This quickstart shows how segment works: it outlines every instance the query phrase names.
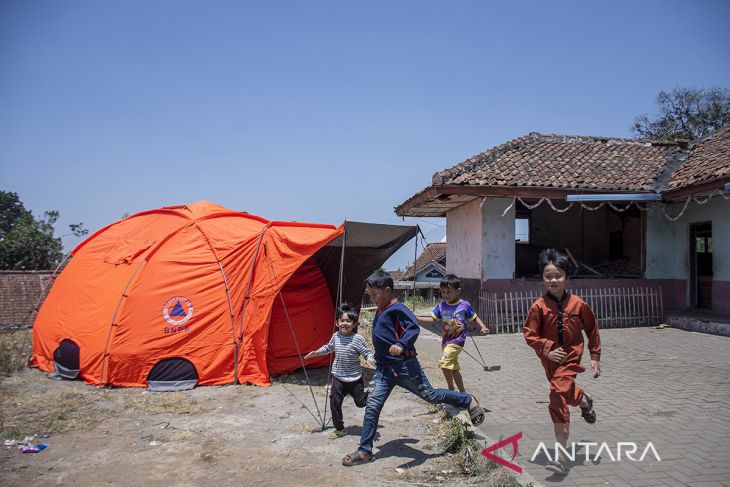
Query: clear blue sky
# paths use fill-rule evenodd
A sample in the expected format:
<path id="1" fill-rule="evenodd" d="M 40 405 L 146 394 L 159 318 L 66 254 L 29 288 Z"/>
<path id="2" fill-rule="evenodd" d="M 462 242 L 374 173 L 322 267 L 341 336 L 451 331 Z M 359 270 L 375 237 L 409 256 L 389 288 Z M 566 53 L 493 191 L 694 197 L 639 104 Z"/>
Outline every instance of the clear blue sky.
<path id="1" fill-rule="evenodd" d="M 82 221 L 91 232 L 129 213 L 205 199 L 267 218 L 340 224 L 344 219 L 399 224 L 392 208 L 430 184 L 431 174 L 529 131 L 627 137 L 635 115 L 654 112 L 657 92 L 681 86 L 704 88 L 730 85 L 730 1 L 497 2 L 479 1 L 306 1 L 47 1 L 0 0 L 0 190 L 15 191 L 36 216 L 52 208 L 61 212 L 56 235 L 67 233 L 67 224 Z M 429 241 L 439 241 L 444 233 L 442 218 L 422 225 Z M 388 262 L 388 268 L 402 267 L 413 258 L 411 245 Z M 77 243 L 71 236 L 63 238 L 68 249 Z"/>

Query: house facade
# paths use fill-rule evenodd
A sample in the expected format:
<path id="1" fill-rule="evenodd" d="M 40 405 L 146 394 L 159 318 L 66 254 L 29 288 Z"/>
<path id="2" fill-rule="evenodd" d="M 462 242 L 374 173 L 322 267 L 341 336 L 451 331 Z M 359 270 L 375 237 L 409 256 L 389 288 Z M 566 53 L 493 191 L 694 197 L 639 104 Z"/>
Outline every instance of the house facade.
<path id="1" fill-rule="evenodd" d="M 730 315 L 730 128 L 725 128 L 694 144 L 532 133 L 486 151 L 433 175 L 431 185 L 395 208 L 398 216 L 439 216 L 447 219 L 448 272 L 460 275 L 466 296 L 474 302 L 478 293 L 518 292 L 541 288 L 536 261 L 540 250 L 552 247 L 568 252 L 578 271 L 572 282 L 573 289 L 634 289 L 648 287 L 660 290 L 664 310 L 704 309 L 720 315 Z"/>
<path id="2" fill-rule="evenodd" d="M 427 244 L 420 255 L 416 259 L 416 261 L 394 280 L 395 287 L 400 296 L 404 298 L 413 295 L 422 297 L 426 302 L 432 302 L 440 298 L 439 284 L 442 278 L 447 274 L 446 267 L 446 256 L 447 244 L 443 242 Z"/>

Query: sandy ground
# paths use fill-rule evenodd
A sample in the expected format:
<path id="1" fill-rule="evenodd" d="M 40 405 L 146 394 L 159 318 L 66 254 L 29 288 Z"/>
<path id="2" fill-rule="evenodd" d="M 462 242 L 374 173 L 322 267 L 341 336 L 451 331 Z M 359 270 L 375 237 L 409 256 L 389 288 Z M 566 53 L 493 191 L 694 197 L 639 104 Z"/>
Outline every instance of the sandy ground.
<path id="1" fill-rule="evenodd" d="M 76 487 L 96 486 L 305 485 L 455 485 L 478 484 L 477 479 L 461 477 L 450 465 L 449 456 L 443 454 L 434 429 L 440 415 L 429 409 L 429 405 L 397 387 L 387 402 L 380 420 L 379 437 L 375 443 L 376 461 L 366 465 L 348 468 L 341 466 L 341 457 L 357 448 L 363 411 L 347 398 L 344 407 L 345 422 L 350 435 L 336 440 L 327 439 L 331 426 L 323 432 L 315 418 L 323 413 L 325 368 L 310 372 L 320 413 L 301 372 L 277 378 L 271 387 L 240 386 L 204 387 L 177 393 L 153 393 L 138 389 L 101 389 L 78 382 L 48 380 L 42 371 L 24 370 L 0 382 L 3 440 L 50 432 L 49 438 L 35 440 L 50 446 L 38 454 L 22 454 L 15 446 L 0 449 L 0 486 L 72 485 Z M 436 386 L 440 375 L 433 365 L 425 368 Z"/>

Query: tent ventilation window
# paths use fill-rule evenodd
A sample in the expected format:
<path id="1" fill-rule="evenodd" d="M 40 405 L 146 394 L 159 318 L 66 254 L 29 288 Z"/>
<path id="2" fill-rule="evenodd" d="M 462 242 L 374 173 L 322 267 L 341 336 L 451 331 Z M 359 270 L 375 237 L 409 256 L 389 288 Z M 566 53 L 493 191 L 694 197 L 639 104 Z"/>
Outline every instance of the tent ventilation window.
<path id="1" fill-rule="evenodd" d="M 78 345 L 73 341 L 69 339 L 63 339 L 53 354 L 54 359 L 55 373 L 62 378 L 72 380 L 78 377 L 80 368 L 79 349 Z"/>
<path id="2" fill-rule="evenodd" d="M 170 391 L 179 391 L 191 389 L 195 387 L 198 381 L 199 376 L 195 367 L 190 361 L 182 358 L 167 358 L 156 363 L 152 368 L 147 378 L 148 390 L 157 392 Z"/>

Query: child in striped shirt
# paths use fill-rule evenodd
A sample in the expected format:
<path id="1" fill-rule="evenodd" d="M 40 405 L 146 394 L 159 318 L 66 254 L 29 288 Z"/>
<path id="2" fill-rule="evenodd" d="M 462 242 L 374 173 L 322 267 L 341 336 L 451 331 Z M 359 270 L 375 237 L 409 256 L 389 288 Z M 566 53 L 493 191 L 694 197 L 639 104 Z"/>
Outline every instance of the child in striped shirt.
<path id="1" fill-rule="evenodd" d="M 307 354 L 305 359 L 334 352 L 335 357 L 332 369 L 332 387 L 330 399 L 330 404 L 335 431 L 328 436 L 332 439 L 340 438 L 347 434 L 344 428 L 342 409 L 342 403 L 346 395 L 351 395 L 358 408 L 362 408 L 366 405 L 367 393 L 364 389 L 361 364 L 359 359 L 360 355 L 364 357 L 369 368 L 375 368 L 375 360 L 374 355 L 361 335 L 357 334 L 358 317 L 355 310 L 347 304 L 343 304 L 337 309 L 336 316 L 339 330 L 334 333 L 329 342 L 318 349 Z"/>

